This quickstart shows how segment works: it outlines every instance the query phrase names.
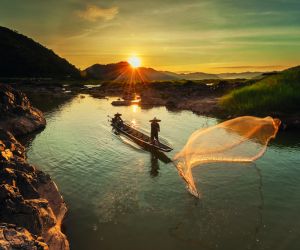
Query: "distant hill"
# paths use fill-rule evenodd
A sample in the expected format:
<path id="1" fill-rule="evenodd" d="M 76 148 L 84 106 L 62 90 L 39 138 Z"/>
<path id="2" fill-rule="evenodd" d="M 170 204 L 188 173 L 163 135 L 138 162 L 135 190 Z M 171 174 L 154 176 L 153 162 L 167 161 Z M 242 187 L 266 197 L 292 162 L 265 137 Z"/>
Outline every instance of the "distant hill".
<path id="1" fill-rule="evenodd" d="M 31 39 L 10 29 L 0 26 L 0 77 L 41 77 L 64 78 L 70 78 L 68 77 L 76 78 L 80 77 L 80 71 L 66 60 L 60 57 L 51 50 L 45 47 Z"/>
<path id="2" fill-rule="evenodd" d="M 251 79 L 262 75 L 265 72 L 251 72 L 231 73 L 226 73 L 212 74 L 201 72 L 192 72 L 194 73 L 177 74 L 183 79 L 190 80 L 194 80 L 213 79 Z"/>
<path id="3" fill-rule="evenodd" d="M 260 76 L 265 73 L 263 72 L 243 72 L 239 73 L 225 73 L 217 74 L 220 78 L 225 79 L 250 79 L 255 78 Z"/>
<path id="4" fill-rule="evenodd" d="M 206 73 L 201 72 L 183 73 L 176 73 L 168 71 L 160 71 L 163 73 L 173 77 L 177 79 L 186 80 L 196 80 L 213 79 L 220 79 L 219 75 Z"/>
<path id="5" fill-rule="evenodd" d="M 105 65 L 101 64 L 96 64 L 89 67 L 83 71 L 82 75 L 84 75 L 88 78 L 92 78 L 102 80 L 112 81 L 114 80 L 119 81 L 130 82 L 131 80 L 140 81 L 146 81 L 169 80 L 173 80 L 180 79 L 176 75 L 172 75 L 159 71 L 157 71 L 151 68 L 140 67 L 140 68 L 134 70 L 128 62 L 119 62 L 121 63 L 109 64 Z"/>
<path id="6" fill-rule="evenodd" d="M 220 77 L 216 74 L 212 74 L 200 72 L 194 72 L 192 73 L 178 74 L 182 79 L 189 80 L 196 80 L 213 79 L 220 79 Z"/>
<path id="7" fill-rule="evenodd" d="M 248 79 L 260 77 L 264 72 L 223 73 L 221 74 L 212 74 L 200 72 L 186 73 L 182 74 L 166 71 L 160 71 L 150 68 L 141 67 L 134 72 L 127 62 L 123 62 L 105 65 L 101 64 L 96 64 L 81 72 L 73 65 L 66 60 L 60 57 L 51 50 L 29 38 L 15 31 L 0 26 L 0 77 L 40 77 L 63 78 L 79 78 L 82 72 L 88 78 L 92 78 L 102 80 L 114 80 L 127 81 L 134 77 L 137 81 L 141 80 L 145 81 L 184 80 L 222 79 L 229 79 L 244 78 Z"/>
<path id="8" fill-rule="evenodd" d="M 243 87 L 235 90 L 221 98 L 220 105 L 227 111 L 232 114 L 270 114 L 271 111 L 276 113 L 280 112 L 285 114 L 292 113 L 299 113 L 300 107 L 300 65 L 280 72 L 273 72 L 268 74 L 262 79 L 252 85 Z"/>
<path id="9" fill-rule="evenodd" d="M 250 72 L 234 73 L 212 74 L 202 72 L 186 73 L 176 73 L 168 71 L 158 71 L 152 68 L 141 67 L 136 70 L 135 79 L 137 81 L 143 80 L 146 81 L 181 80 L 193 80 L 216 79 L 236 79 L 238 78 L 249 79 L 260 76 L 265 73 L 261 72 Z M 124 81 L 128 81 L 132 76 L 133 71 L 129 63 L 125 62 L 118 62 L 120 63 L 102 65 L 104 64 L 96 64 L 89 67 L 83 71 L 83 75 L 84 75 L 88 78 L 93 78 L 95 79 L 113 81 L 113 80 Z"/>

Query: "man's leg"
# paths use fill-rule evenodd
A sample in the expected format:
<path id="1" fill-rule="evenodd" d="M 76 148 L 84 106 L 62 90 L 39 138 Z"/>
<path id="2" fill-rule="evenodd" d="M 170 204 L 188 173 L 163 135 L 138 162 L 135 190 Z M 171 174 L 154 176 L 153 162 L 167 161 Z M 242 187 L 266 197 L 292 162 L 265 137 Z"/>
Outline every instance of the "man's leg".
<path id="1" fill-rule="evenodd" d="M 154 135 L 155 134 L 151 133 L 151 142 L 153 145 L 154 141 Z"/>
<path id="2" fill-rule="evenodd" d="M 159 143 L 158 134 L 159 133 L 155 134 L 155 138 L 158 143 Z"/>

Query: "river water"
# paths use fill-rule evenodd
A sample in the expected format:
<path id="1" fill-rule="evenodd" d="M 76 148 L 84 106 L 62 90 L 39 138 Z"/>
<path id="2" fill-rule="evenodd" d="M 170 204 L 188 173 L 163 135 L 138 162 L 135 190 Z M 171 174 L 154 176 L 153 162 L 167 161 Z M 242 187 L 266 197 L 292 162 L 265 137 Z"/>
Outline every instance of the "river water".
<path id="1" fill-rule="evenodd" d="M 172 158 L 184 145 L 190 134 L 197 129 L 207 127 L 218 123 L 217 119 L 198 116 L 188 111 L 172 112 L 163 107 L 142 110 L 139 106 L 123 107 L 114 107 L 110 104 L 112 99 L 97 99 L 82 95 L 74 98 L 56 108 L 46 112 L 47 128 L 29 142 L 27 154 L 29 162 L 50 174 L 57 184 L 69 208 L 64 224 L 64 230 L 70 241 L 71 249 L 79 250 L 100 249 L 128 249 L 132 250 L 149 249 L 204 249 L 273 249 L 300 249 L 300 135 L 293 133 L 282 133 L 271 143 L 265 155 L 253 164 L 225 164 L 217 163 L 204 165 L 194 170 L 198 186 L 202 193 L 202 199 L 199 200 L 189 194 L 173 163 L 167 163 L 166 158 Z M 163 157 L 144 151 L 126 139 L 112 133 L 107 116 L 118 112 L 122 113 L 124 118 L 140 127 L 149 128 L 148 120 L 155 116 L 161 119 L 161 135 L 173 145 L 174 150 Z"/>

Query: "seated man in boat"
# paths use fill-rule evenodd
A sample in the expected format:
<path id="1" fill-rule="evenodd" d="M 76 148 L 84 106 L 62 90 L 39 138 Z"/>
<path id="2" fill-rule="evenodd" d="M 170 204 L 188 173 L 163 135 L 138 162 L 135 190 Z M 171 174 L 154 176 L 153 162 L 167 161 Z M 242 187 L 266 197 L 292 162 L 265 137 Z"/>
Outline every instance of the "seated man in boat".
<path id="1" fill-rule="evenodd" d="M 150 123 L 151 121 L 151 143 L 154 144 L 156 139 L 157 144 L 158 142 L 159 144 L 158 133 L 160 130 L 160 126 L 158 122 L 162 121 L 160 120 L 155 117 L 155 118 L 149 121 Z"/>
<path id="2" fill-rule="evenodd" d="M 117 113 L 114 115 L 114 119 L 113 117 L 112 121 L 117 127 L 122 128 L 123 126 L 123 121 L 121 117 L 123 115 L 119 113 Z"/>

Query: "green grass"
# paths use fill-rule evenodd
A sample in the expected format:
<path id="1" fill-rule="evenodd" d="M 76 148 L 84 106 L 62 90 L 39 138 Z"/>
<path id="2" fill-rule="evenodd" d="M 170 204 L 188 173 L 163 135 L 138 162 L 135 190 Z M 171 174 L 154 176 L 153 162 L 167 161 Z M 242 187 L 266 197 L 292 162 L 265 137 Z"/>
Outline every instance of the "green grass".
<path id="1" fill-rule="evenodd" d="M 276 75 L 269 76 L 252 85 L 237 89 L 222 97 L 219 104 L 226 113 L 231 114 L 252 114 L 256 115 L 261 114 L 267 114 L 272 112 L 291 113 L 299 112 L 300 104 L 300 66 L 283 71 Z"/>

